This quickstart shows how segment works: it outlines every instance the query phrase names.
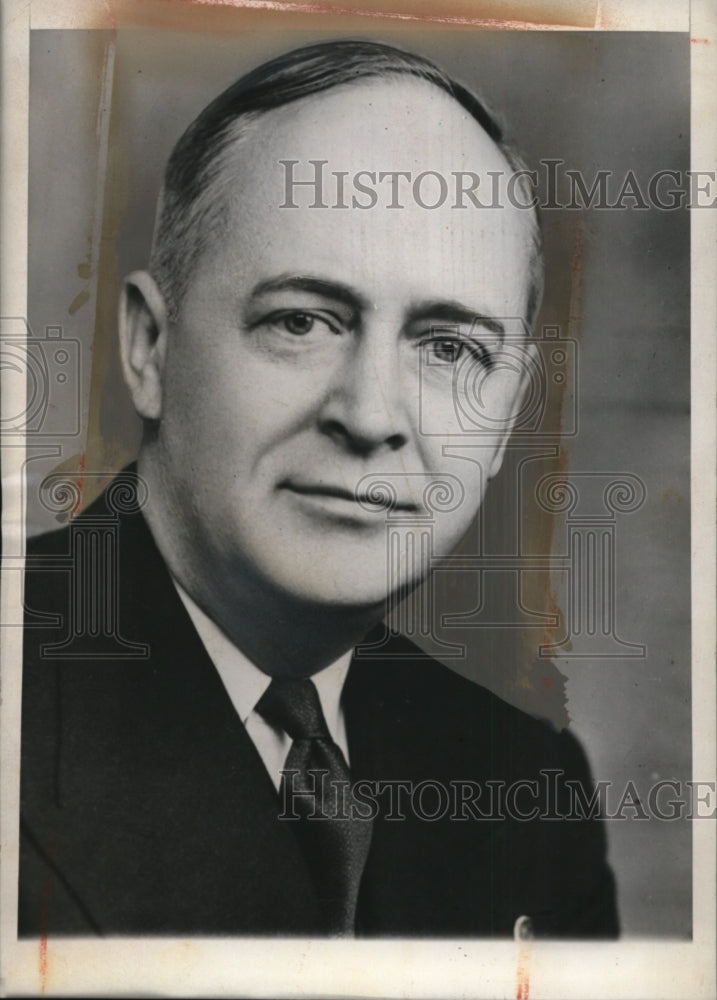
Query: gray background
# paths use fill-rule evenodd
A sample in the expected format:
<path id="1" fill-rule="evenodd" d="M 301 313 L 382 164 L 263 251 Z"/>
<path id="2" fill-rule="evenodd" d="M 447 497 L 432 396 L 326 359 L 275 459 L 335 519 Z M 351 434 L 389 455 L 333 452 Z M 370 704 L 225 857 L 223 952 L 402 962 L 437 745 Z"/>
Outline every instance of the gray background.
<path id="1" fill-rule="evenodd" d="M 32 436 L 28 467 L 28 530 L 33 533 L 56 526 L 55 518 L 37 502 L 37 484 L 50 470 L 67 470 L 81 479 L 85 504 L 136 452 L 139 430 L 119 377 L 115 347 L 115 303 L 121 275 L 146 263 L 161 166 L 184 127 L 206 103 L 245 69 L 293 45 L 341 35 L 379 38 L 424 53 L 479 92 L 504 115 L 528 164 L 555 157 L 591 178 L 598 169 L 612 170 L 620 180 L 632 168 L 644 185 L 655 170 L 689 168 L 689 42 L 683 35 L 479 32 L 374 21 L 235 13 L 214 33 L 210 19 L 187 31 L 33 32 L 31 54 L 29 323 L 36 338 L 52 325 L 80 343 L 81 367 L 75 379 L 83 427 L 79 437 L 60 436 L 68 397 L 53 396 L 43 433 Z M 689 377 L 689 223 L 686 211 L 545 211 L 544 216 L 548 280 L 541 321 L 580 341 L 580 361 L 568 394 L 578 394 L 579 430 L 542 471 L 633 473 L 646 484 L 646 504 L 617 522 L 617 623 L 620 636 L 648 647 L 644 659 L 537 659 L 544 628 L 441 629 L 441 613 L 474 608 L 478 587 L 474 574 L 442 575 L 436 589 L 436 636 L 466 645 L 465 659 L 446 661 L 519 705 L 573 728 L 587 747 L 596 778 L 614 781 L 620 790 L 631 779 L 643 797 L 656 779 L 686 780 L 690 774 Z M 688 822 L 610 821 L 608 833 L 625 935 L 687 937 L 691 934 L 691 842 Z M 538 524 L 526 496 L 515 502 L 517 449 L 485 501 L 486 552 L 511 553 L 520 522 L 535 552 L 560 550 L 565 525 L 559 520 Z M 559 580 L 525 579 L 528 607 L 543 593 L 544 607 L 565 607 Z M 113 40 L 116 54 L 108 115 L 97 115 L 104 56 Z M 500 589 L 486 596 L 487 615 L 502 616 Z M 97 182 L 105 125 L 108 165 L 103 184 Z"/>

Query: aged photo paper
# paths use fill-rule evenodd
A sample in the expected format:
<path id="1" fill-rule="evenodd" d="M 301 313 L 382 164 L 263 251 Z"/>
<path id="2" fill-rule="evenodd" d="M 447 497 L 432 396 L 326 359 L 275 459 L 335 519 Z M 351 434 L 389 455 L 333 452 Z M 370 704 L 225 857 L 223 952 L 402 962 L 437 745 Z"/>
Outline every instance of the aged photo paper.
<path id="1" fill-rule="evenodd" d="M 2 457 L 0 987 L 4 996 L 59 995 L 708 998 L 716 994 L 717 803 L 715 721 L 715 331 L 717 327 L 717 14 L 708 0 L 485 0 L 326 2 L 266 0 L 9 0 L 2 9 L 0 349 Z M 431 456 L 420 473 L 390 463 L 411 436 L 401 423 L 371 427 L 366 393 L 376 385 L 377 413 L 394 387 L 372 364 L 322 401 L 317 434 L 366 459 L 374 431 L 385 448 L 350 502 L 384 518 L 379 548 L 387 554 L 389 605 L 378 634 L 355 645 L 354 672 L 364 658 L 389 668 L 398 639 L 583 747 L 595 796 L 571 799 L 580 816 L 530 815 L 530 781 L 502 803 L 516 824 L 574 824 L 596 809 L 614 883 L 619 936 L 579 905 L 574 925 L 540 935 L 538 914 L 521 915 L 509 929 L 451 933 L 433 886 L 437 859 L 427 852 L 410 885 L 426 915 L 366 928 L 346 937 L 250 931 L 214 919 L 211 894 L 198 903 L 208 922 L 169 915 L 166 934 L 157 921 L 52 923 L 58 890 L 91 901 L 102 890 L 31 880 L 21 859 L 20 812 L 35 746 L 21 750 L 20 718 L 33 719 L 27 648 L 65 672 L 93 657 L 101 670 L 154 662 L 150 638 L 133 629 L 118 596 L 126 567 L 115 562 L 116 527 L 127 512 L 129 475 L 157 412 L 137 334 L 154 286 L 124 276 L 158 272 L 163 215 L 155 215 L 168 157 L 189 124 L 237 78 L 295 48 L 345 40 L 386 45 L 430 61 L 482 101 L 501 128 L 512 171 L 478 170 L 469 152 L 453 161 L 436 140 L 419 155 L 403 154 L 423 122 L 384 102 L 386 167 L 371 158 L 373 108 L 346 127 L 330 102 L 311 124 L 322 137 L 351 132 L 352 160 L 335 165 L 307 140 L 283 143 L 279 126 L 255 141 L 271 152 L 270 198 L 278 236 L 266 239 L 257 203 L 247 208 L 231 250 L 288 260 L 305 238 L 305 260 L 356 259 L 356 274 L 428 276 L 442 267 L 446 288 L 461 288 L 459 253 L 472 216 L 490 221 L 479 265 L 503 310 L 477 324 L 502 345 L 497 370 L 518 386 L 511 415 L 491 412 L 491 360 L 477 372 L 465 364 L 477 321 L 442 303 L 423 319 L 442 322 L 408 392 L 417 452 Z M 267 441 L 327 360 L 381 305 L 343 285 L 286 275 L 262 284 L 284 346 L 257 349 L 257 371 L 277 371 L 276 388 L 237 379 L 236 422 Z M 231 451 L 231 421 L 221 424 L 222 364 L 179 373 L 188 427 L 203 412 L 217 433 L 175 438 L 196 489 L 186 508 L 216 508 L 216 538 L 234 544 L 218 484 L 254 474 L 253 457 Z M 260 569 L 274 558 L 287 590 L 307 573 L 327 590 L 333 549 L 311 550 L 255 504 L 242 523 Z M 456 806 L 456 774 L 424 771 L 406 776 L 404 806 L 425 830 Z M 539 218 L 544 278 L 499 244 L 513 216 L 517 227 Z M 24 578 L 42 574 L 71 588 L 69 614 L 59 618 L 24 600 Z M 99 548 L 39 556 L 32 540 L 61 529 L 69 539 L 89 508 Z M 310 494 L 328 524 L 347 499 L 337 486 L 317 491 L 293 471 L 291 496 Z M 192 856 L 178 851 L 173 899 L 202 895 Z M 347 549 L 355 591 L 373 586 L 369 542 Z M 532 269 L 527 322 L 511 306 L 511 275 Z M 210 291 L 197 308 L 221 345 L 221 294 Z M 150 518 L 156 540 L 204 646 L 207 635 Z M 489 872 L 500 895 L 523 870 L 517 853 Z M 471 509 L 460 533 L 442 548 L 441 524 L 458 509 Z M 565 857 L 545 856 L 543 878 L 557 884 L 573 871 Z M 62 837 L 37 849 L 55 874 L 64 867 Z M 326 338 L 307 362 L 294 353 L 319 322 Z M 59 732 L 76 710 L 67 693 L 48 714 Z M 407 219 L 432 227 L 441 248 L 411 240 Z M 428 750 L 451 733 L 452 718 L 443 718 L 421 736 Z M 142 754 L 117 749 L 117 767 L 118 789 Z M 301 630 L 297 619 L 276 616 L 276 643 Z M 456 822 L 481 825 L 462 788 Z M 418 481 L 429 517 L 406 519 Z M 296 102 L 271 111 L 290 135 Z M 124 377 L 119 342 L 128 325 L 134 331 Z M 220 290 L 235 257 L 228 253 L 211 279 Z M 408 553 L 418 569 L 407 585 L 396 566 Z M 103 863 L 89 857 L 78 864 L 91 884 Z M 140 459 L 138 491 L 157 487 Z M 109 840 L 131 839 L 119 814 Z M 93 506 L 103 495 L 115 498 L 99 520 Z M 451 413 L 436 402 L 443 385 Z"/>

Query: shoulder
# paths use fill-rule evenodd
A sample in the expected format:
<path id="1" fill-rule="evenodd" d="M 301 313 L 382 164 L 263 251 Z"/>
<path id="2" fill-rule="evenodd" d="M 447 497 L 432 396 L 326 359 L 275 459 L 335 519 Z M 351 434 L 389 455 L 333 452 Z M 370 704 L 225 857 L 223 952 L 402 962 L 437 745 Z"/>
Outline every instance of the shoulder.
<path id="1" fill-rule="evenodd" d="M 352 666 L 353 684 L 364 696 L 372 699 L 386 724 L 402 730 L 416 744 L 429 739 L 431 753 L 437 758 L 449 755 L 455 760 L 488 759 L 500 764 L 507 777 L 533 775 L 538 771 L 555 769 L 582 781 L 589 778 L 588 764 L 580 743 L 569 730 L 558 730 L 548 721 L 517 708 L 489 690 L 429 656 L 404 637 L 396 635 L 378 654 L 355 657 Z"/>
<path id="2" fill-rule="evenodd" d="M 103 698 L 108 704 L 118 701 L 117 693 L 149 682 L 162 640 L 175 631 L 186 640 L 181 603 L 136 500 L 135 477 L 126 469 L 91 506 L 60 529 L 31 538 L 27 541 L 25 567 L 25 617 L 23 667 L 23 731 L 26 745 L 42 726 L 66 723 L 75 705 L 84 708 Z"/>
<path id="3" fill-rule="evenodd" d="M 125 603 L 135 589 L 148 579 L 153 582 L 168 575 L 141 511 L 147 487 L 131 465 L 117 475 L 100 496 L 77 516 L 70 516 L 63 527 L 29 538 L 26 543 L 25 580 L 26 627 L 33 636 L 36 627 L 45 628 L 50 623 L 42 620 L 43 612 L 65 614 L 88 606 L 101 595 L 108 595 L 115 601 Z"/>

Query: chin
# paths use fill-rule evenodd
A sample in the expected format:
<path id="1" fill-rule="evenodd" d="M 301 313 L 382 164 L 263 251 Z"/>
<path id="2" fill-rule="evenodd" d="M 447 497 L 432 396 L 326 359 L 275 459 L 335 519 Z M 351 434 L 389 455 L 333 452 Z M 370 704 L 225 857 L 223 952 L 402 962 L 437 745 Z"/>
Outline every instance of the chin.
<path id="1" fill-rule="evenodd" d="M 423 581 L 423 576 L 413 580 L 402 580 L 390 586 L 384 566 L 379 572 L 367 572 L 367 566 L 362 574 L 360 563 L 357 572 L 348 575 L 346 565 L 341 566 L 341 572 L 331 576 L 331 566 L 324 564 L 324 572 L 319 579 L 315 578 L 308 580 L 307 576 L 285 577 L 280 581 L 276 580 L 286 597 L 298 603 L 331 610 L 372 614 L 383 617 L 389 609 L 399 603 Z"/>
<path id="2" fill-rule="evenodd" d="M 292 581 L 282 588 L 287 595 L 299 603 L 325 607 L 329 609 L 344 609 L 348 611 L 368 611 L 375 610 L 379 616 L 383 614 L 388 601 L 385 580 L 378 584 L 351 580 L 344 583 L 338 581 L 335 586 L 327 587 L 318 586 L 306 587 L 305 582 Z"/>
<path id="3" fill-rule="evenodd" d="M 276 567 L 277 572 L 266 572 L 264 577 L 269 589 L 274 591 L 282 599 L 298 606 L 307 605 L 314 607 L 339 608 L 360 610 L 378 608 L 381 612 L 387 600 L 387 582 L 385 572 L 361 573 L 359 564 L 359 572 L 351 572 L 352 566 L 346 563 L 335 569 L 328 560 L 316 560 L 305 567 L 304 572 L 298 567 Z"/>
<path id="4" fill-rule="evenodd" d="M 417 551 L 410 560 L 405 558 L 405 542 L 401 545 L 394 571 L 389 571 L 386 538 L 340 539 L 340 544 L 332 544 L 333 539 L 321 539 L 319 544 L 306 544 L 305 540 L 294 535 L 294 546 L 261 545 L 257 538 L 248 559 L 237 553 L 237 570 L 241 566 L 255 578 L 268 598 L 272 591 L 281 599 L 298 604 L 350 610 L 383 611 L 390 597 L 397 594 L 399 599 L 407 595 L 423 578 L 428 568 Z"/>

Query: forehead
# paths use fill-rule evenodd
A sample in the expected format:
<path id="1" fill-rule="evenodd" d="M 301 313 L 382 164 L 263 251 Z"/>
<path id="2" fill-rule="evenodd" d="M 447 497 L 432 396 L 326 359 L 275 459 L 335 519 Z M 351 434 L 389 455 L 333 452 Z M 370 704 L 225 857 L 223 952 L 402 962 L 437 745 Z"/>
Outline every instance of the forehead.
<path id="1" fill-rule="evenodd" d="M 532 228 L 528 213 L 510 204 L 504 195 L 511 168 L 505 156 L 476 120 L 444 91 L 429 82 L 411 77 L 364 80 L 298 101 L 261 116 L 231 151 L 223 169 L 222 196 L 227 199 L 226 230 L 219 243 L 233 267 L 283 273 L 317 269 L 324 275 L 375 289 L 420 287 L 426 295 L 466 295 L 471 287 L 493 282 L 506 310 L 527 293 Z M 502 192 L 498 207 L 489 207 L 498 189 Z M 482 208 L 463 192 L 471 187 Z"/>
<path id="2" fill-rule="evenodd" d="M 360 151 L 380 156 L 389 167 L 413 155 L 421 160 L 428 153 L 433 160 L 443 152 L 450 161 L 457 155 L 476 153 L 483 159 L 491 159 L 493 167 L 507 168 L 507 162 L 499 149 L 469 112 L 445 91 L 433 83 L 412 75 L 390 75 L 385 77 L 371 77 L 335 87 L 268 112 L 259 123 L 263 143 L 272 138 L 278 143 L 294 143 L 306 153 L 313 147 L 331 148 L 337 162 L 343 158 L 355 158 Z"/>

